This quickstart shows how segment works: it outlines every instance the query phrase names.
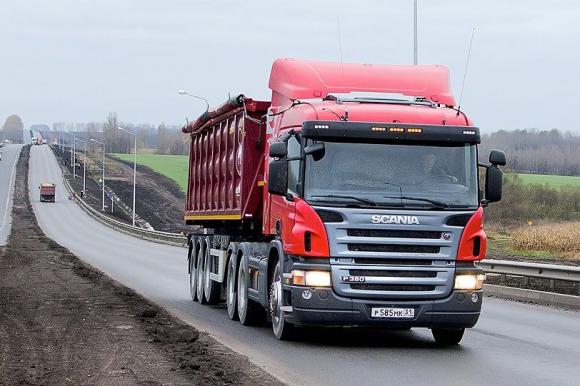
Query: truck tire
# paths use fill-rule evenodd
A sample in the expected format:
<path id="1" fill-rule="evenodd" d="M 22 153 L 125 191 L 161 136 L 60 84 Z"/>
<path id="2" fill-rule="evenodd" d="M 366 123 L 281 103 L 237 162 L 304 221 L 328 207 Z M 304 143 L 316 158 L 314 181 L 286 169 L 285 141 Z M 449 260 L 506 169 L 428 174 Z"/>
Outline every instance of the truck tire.
<path id="1" fill-rule="evenodd" d="M 210 244 L 208 238 L 208 242 L 206 245 L 204 265 L 204 294 L 207 304 L 214 305 L 218 303 L 220 299 L 220 283 L 211 280 L 210 275 L 211 270 L 210 263 L 211 258 L 210 251 Z"/>
<path id="2" fill-rule="evenodd" d="M 207 304 L 204 295 L 204 279 L 205 275 L 203 267 L 204 257 L 204 250 L 203 245 L 201 245 L 198 252 L 197 259 L 197 263 L 196 272 L 197 276 L 196 283 L 197 284 L 196 289 L 197 301 L 201 304 Z"/>
<path id="3" fill-rule="evenodd" d="M 190 282 L 189 280 L 190 288 L 190 294 L 193 301 L 197 301 L 197 277 L 196 264 L 195 251 L 193 248 L 191 252 L 189 253 L 194 255 L 190 256 Z"/>
<path id="4" fill-rule="evenodd" d="M 248 269 L 244 257 L 242 256 L 238 265 L 237 282 L 237 300 L 238 316 L 239 320 L 242 325 L 255 325 L 260 320 L 261 312 L 260 305 L 249 299 L 248 295 L 247 276 Z"/>
<path id="5" fill-rule="evenodd" d="M 282 304 L 282 277 L 280 265 L 276 263 L 276 268 L 271 279 L 269 302 L 269 308 L 273 333 L 278 340 L 291 340 L 294 334 L 294 325 L 291 324 L 285 321 L 285 315 L 281 308 Z"/>
<path id="6" fill-rule="evenodd" d="M 464 328 L 458 329 L 445 329 L 434 328 L 432 331 L 433 336 L 437 344 L 443 346 L 448 346 L 455 345 L 459 344 L 464 334 L 465 330 Z"/>
<path id="7" fill-rule="evenodd" d="M 231 320 L 238 320 L 237 307 L 237 288 L 236 284 L 237 270 L 237 259 L 235 255 L 230 255 L 228 262 L 227 274 L 226 285 L 226 301 L 228 316 Z"/>

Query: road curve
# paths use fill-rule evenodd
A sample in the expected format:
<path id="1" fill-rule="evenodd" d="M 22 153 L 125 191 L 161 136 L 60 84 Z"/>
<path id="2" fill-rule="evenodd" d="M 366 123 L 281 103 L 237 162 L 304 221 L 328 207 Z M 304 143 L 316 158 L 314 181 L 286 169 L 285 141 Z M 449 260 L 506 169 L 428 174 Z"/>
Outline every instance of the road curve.
<path id="1" fill-rule="evenodd" d="M 188 292 L 184 249 L 149 242 L 116 232 L 91 219 L 66 197 L 59 168 L 48 146 L 32 147 L 29 183 L 33 207 L 41 227 L 47 235 L 70 250 L 85 261 L 167 309 L 180 318 L 208 332 L 218 340 L 244 355 L 282 380 L 292 384 L 323 384 L 474 385 L 534 385 L 577 384 L 580 373 L 580 313 L 563 311 L 546 307 L 527 305 L 494 299 L 485 299 L 482 317 L 476 328 L 468 332 L 460 347 L 442 349 L 435 346 L 428 331 L 419 329 L 408 332 L 394 332 L 351 329 L 333 330 L 308 330 L 301 341 L 287 343 L 276 341 L 268 327 L 248 328 L 228 319 L 223 307 L 210 307 L 191 302 Z M 53 204 L 38 202 L 37 187 L 41 181 L 57 182 L 57 202 Z"/>
<path id="2" fill-rule="evenodd" d="M 12 144 L 8 144 L 1 148 L 0 149 L 2 156 L 0 162 L 0 246 L 5 246 L 10 233 L 11 225 L 12 196 L 16 164 L 19 157 L 22 145 Z"/>

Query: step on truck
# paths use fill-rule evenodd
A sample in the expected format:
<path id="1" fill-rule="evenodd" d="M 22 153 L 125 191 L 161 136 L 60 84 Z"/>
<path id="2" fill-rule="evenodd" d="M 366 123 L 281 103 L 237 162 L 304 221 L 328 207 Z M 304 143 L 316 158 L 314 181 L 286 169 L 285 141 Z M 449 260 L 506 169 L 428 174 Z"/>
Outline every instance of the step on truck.
<path id="1" fill-rule="evenodd" d="M 484 275 L 475 263 L 486 256 L 486 235 L 483 229 L 483 207 L 501 199 L 503 152 L 492 149 L 488 162 L 478 163 L 479 131 L 463 111 L 459 111 L 450 90 L 448 69 L 440 65 L 424 66 L 348 64 L 281 59 L 274 61 L 270 76 L 271 101 L 259 101 L 240 95 L 205 113 L 181 129 L 191 137 L 188 185 L 184 219 L 197 230 L 188 236 L 188 267 L 191 298 L 205 305 L 226 301 L 228 317 L 247 325 L 270 320 L 276 338 L 286 340 L 306 326 L 372 326 L 396 329 L 429 328 L 438 344 L 459 344 L 466 328 L 474 327 L 480 315 Z"/>

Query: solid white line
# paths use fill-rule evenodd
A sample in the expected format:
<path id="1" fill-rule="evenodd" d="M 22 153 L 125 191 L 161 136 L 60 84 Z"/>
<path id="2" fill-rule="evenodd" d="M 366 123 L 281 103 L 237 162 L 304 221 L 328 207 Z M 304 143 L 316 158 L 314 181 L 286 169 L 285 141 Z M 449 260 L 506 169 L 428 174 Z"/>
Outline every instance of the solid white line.
<path id="1" fill-rule="evenodd" d="M 21 148 L 17 152 L 17 156 L 15 157 L 13 166 L 10 178 L 9 186 L 9 190 L 7 196 L 5 211 L 3 218 L 3 224 L 0 228 L 0 235 L 4 228 L 6 226 L 8 214 L 11 213 L 12 209 L 10 203 L 12 199 L 14 188 L 15 170 L 20 156 Z"/>

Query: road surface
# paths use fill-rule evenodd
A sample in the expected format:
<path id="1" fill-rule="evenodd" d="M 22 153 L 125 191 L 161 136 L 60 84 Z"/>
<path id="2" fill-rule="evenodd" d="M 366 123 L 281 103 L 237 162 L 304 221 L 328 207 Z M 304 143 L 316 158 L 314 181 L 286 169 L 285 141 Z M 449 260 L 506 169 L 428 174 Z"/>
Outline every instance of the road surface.
<path id="1" fill-rule="evenodd" d="M 11 225 L 12 196 L 15 173 L 15 167 L 19 157 L 22 145 L 14 144 L 8 144 L 1 148 L 0 151 L 2 154 L 2 160 L 0 160 L 0 246 L 5 246 L 10 233 Z"/>
<path id="2" fill-rule="evenodd" d="M 526 305 L 494 299 L 485 299 L 482 318 L 476 328 L 466 333 L 461 347 L 440 349 L 435 346 L 428 330 L 419 329 L 407 332 L 379 332 L 367 330 L 310 330 L 301 341 L 288 343 L 276 341 L 268 327 L 249 328 L 229 320 L 223 307 L 210 307 L 192 303 L 188 294 L 185 249 L 148 242 L 114 231 L 91 219 L 79 208 L 67 200 L 59 168 L 48 146 L 32 147 L 29 182 L 35 212 L 41 227 L 49 236 L 85 261 L 167 309 L 175 315 L 209 333 L 224 344 L 241 353 L 282 380 L 292 384 L 370 385 L 375 384 L 420 385 L 532 385 L 578 384 L 580 376 L 580 313 L 563 311 L 540 306 Z M 34 187 L 46 179 L 57 182 L 57 203 L 39 203 Z"/>

